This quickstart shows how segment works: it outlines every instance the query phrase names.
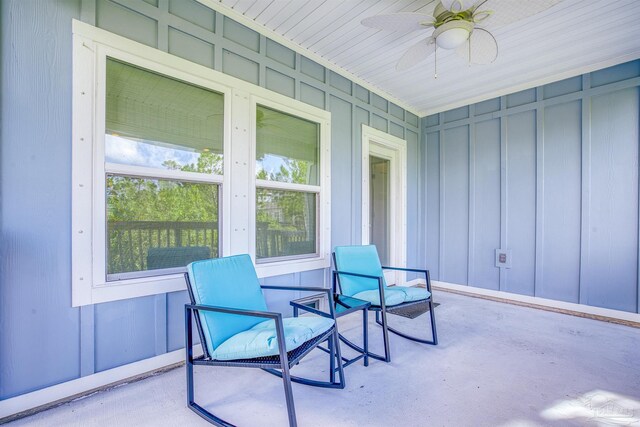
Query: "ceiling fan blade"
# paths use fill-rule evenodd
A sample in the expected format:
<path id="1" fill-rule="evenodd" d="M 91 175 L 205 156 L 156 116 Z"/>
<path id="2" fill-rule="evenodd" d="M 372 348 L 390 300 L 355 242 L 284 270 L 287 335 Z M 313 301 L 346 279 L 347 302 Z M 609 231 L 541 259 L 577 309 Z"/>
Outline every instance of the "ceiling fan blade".
<path id="1" fill-rule="evenodd" d="M 484 29 L 476 27 L 471 34 L 468 41 L 456 49 L 456 53 L 469 61 L 470 64 L 488 64 L 494 62 L 498 54 L 498 48 L 496 40 L 491 33 Z"/>
<path id="2" fill-rule="evenodd" d="M 493 12 L 483 20 L 482 25 L 494 29 L 501 27 L 536 14 L 550 8 L 563 0 L 547 0 L 525 1 L 503 0 L 479 0 L 474 5 L 475 10 L 474 15 L 478 14 L 480 16 L 487 11 Z"/>
<path id="3" fill-rule="evenodd" d="M 378 29 L 396 31 L 413 31 L 432 27 L 435 20 L 432 16 L 426 14 L 412 13 L 396 13 L 392 14 L 371 16 L 362 20 L 361 23 L 366 26 Z"/>
<path id="4" fill-rule="evenodd" d="M 445 9 L 455 13 L 463 11 L 469 9 L 473 5 L 473 1 L 469 0 L 441 0 L 441 4 Z"/>
<path id="5" fill-rule="evenodd" d="M 396 66 L 396 71 L 404 71 L 414 66 L 428 57 L 435 52 L 436 46 L 434 37 L 430 37 L 421 40 L 409 48 L 403 55 L 398 62 Z"/>

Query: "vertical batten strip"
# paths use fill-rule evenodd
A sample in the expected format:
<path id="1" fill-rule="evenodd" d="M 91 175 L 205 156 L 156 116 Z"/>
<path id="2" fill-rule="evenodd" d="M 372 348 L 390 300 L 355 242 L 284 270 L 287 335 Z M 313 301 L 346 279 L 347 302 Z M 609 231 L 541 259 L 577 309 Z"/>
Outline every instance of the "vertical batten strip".
<path id="1" fill-rule="evenodd" d="M 294 51 L 294 69 L 297 73 L 294 79 L 294 87 L 295 99 L 302 100 L 301 87 L 302 80 L 300 79 L 299 75 L 301 68 L 301 55 Z"/>
<path id="2" fill-rule="evenodd" d="M 96 0 L 82 0 L 80 16 L 80 20 L 91 25 L 96 26 Z"/>
<path id="3" fill-rule="evenodd" d="M 414 193 L 417 197 L 417 202 L 416 235 L 418 236 L 416 240 L 416 266 L 419 268 L 427 268 L 427 266 L 422 264 L 426 259 L 426 211 L 424 207 L 427 192 L 423 193 L 423 188 L 426 188 L 426 178 L 423 173 L 426 169 L 426 159 L 423 159 L 423 150 L 426 154 L 426 143 L 424 146 L 421 142 L 420 133 L 426 134 L 423 126 L 419 122 L 419 129 L 417 141 L 416 171 L 417 185 Z M 409 216 L 407 212 L 407 229 Z"/>
<path id="4" fill-rule="evenodd" d="M 165 52 L 169 52 L 169 13 L 168 15 L 169 3 L 168 5 L 169 0 L 158 0 L 158 9 L 159 15 L 158 19 L 157 40 L 157 48 Z"/>
<path id="5" fill-rule="evenodd" d="M 534 282 L 533 296 L 537 296 L 541 288 L 544 276 L 544 266 L 543 264 L 544 256 L 544 192 L 544 117 L 543 88 L 539 86 L 536 90 L 536 177 L 536 197 L 535 204 L 536 208 L 535 229 L 535 237 Z"/>
<path id="6" fill-rule="evenodd" d="M 356 111 L 356 105 L 351 102 L 351 114 L 353 122 L 351 128 L 351 138 L 352 142 L 351 147 L 351 170 L 352 170 L 350 183 L 351 187 L 351 238 L 350 242 L 352 245 L 359 244 L 356 234 L 357 225 L 360 219 L 356 210 L 359 202 L 354 196 L 356 188 L 360 186 L 361 199 L 362 201 L 362 193 L 363 189 L 362 174 L 354 173 L 357 168 L 357 164 L 362 162 L 362 153 L 358 153 L 358 147 L 362 147 L 362 131 L 358 132 L 357 116 Z M 359 206 L 363 206 L 361 202 Z"/>
<path id="7" fill-rule="evenodd" d="M 223 38 L 223 34 L 224 16 L 218 12 L 214 11 L 215 14 L 214 19 L 214 34 L 218 37 L 214 44 L 214 48 L 213 69 L 222 73 L 223 69 L 223 43 L 219 43 Z"/>
<path id="8" fill-rule="evenodd" d="M 581 220 L 580 255 L 579 292 L 578 290 L 580 304 L 587 304 L 588 298 L 585 290 L 588 285 L 588 275 L 586 270 L 589 253 L 589 232 L 590 190 L 591 162 L 591 134 L 590 130 L 591 120 L 591 83 L 590 74 L 584 74 L 582 77 L 582 86 L 583 90 L 581 104 L 582 112 L 581 135 L 582 144 L 581 151 Z"/>
<path id="9" fill-rule="evenodd" d="M 467 284 L 470 285 L 476 283 L 475 266 L 475 198 L 476 194 L 475 185 L 475 158 L 476 140 L 475 117 L 475 105 L 469 105 L 469 117 L 471 121 L 468 126 L 468 138 L 469 142 L 468 147 L 469 154 L 468 165 L 468 180 L 469 184 L 468 195 L 468 246 L 467 269 Z"/>
<path id="10" fill-rule="evenodd" d="M 257 85 L 263 87 L 267 88 L 266 77 L 266 73 L 267 65 L 265 61 L 259 61 L 258 66 L 259 70 L 258 81 Z M 266 37 L 260 33 L 259 38 L 258 54 L 260 58 L 267 58 L 266 49 Z M 294 97 L 295 99 L 295 92 Z"/>
<path id="11" fill-rule="evenodd" d="M 636 284 L 636 295 L 637 299 L 636 304 L 636 313 L 640 313 L 640 247 L 637 253 L 638 259 L 636 273 L 637 277 Z M 638 192 L 637 196 L 639 201 L 638 206 L 638 245 L 640 246 L 640 169 L 638 174 Z M 636 162 L 636 166 L 640 167 L 640 148 L 638 151 L 638 158 Z M 638 132 L 640 136 L 640 123 L 638 125 L 639 127 Z M 640 88 L 638 88 L 636 93 L 640 93 Z"/>
<path id="12" fill-rule="evenodd" d="M 444 257 L 445 233 L 445 226 L 444 222 L 445 214 L 445 136 L 444 138 L 445 133 L 443 129 L 439 128 L 438 132 L 439 138 L 439 158 L 440 168 L 439 173 L 440 177 L 439 188 L 439 246 L 438 250 L 439 254 L 439 271 L 438 278 L 443 281 L 444 277 Z M 440 124 L 444 123 L 444 113 L 439 113 L 439 122 Z"/>
<path id="13" fill-rule="evenodd" d="M 159 294 L 154 296 L 155 314 L 155 354 L 160 355 L 164 354 L 168 351 L 167 322 L 168 315 L 167 314 L 167 293 Z"/>
<path id="14" fill-rule="evenodd" d="M 96 373 L 95 372 L 95 338 L 94 315 L 94 305 L 80 306 L 79 313 L 80 317 L 80 376 L 82 377 Z"/>
<path id="15" fill-rule="evenodd" d="M 508 135 L 507 131 L 506 96 L 500 97 L 500 108 L 501 112 L 500 123 L 500 206 L 500 249 L 507 250 L 507 185 L 507 141 Z M 504 268 L 499 268 L 499 290 L 504 290 L 506 287 L 506 273 Z"/>
<path id="16" fill-rule="evenodd" d="M 428 201 L 427 183 L 428 169 L 428 142 L 425 122 L 420 120 L 420 135 L 424 135 L 423 139 L 419 140 L 418 147 L 419 164 L 418 167 L 418 178 L 419 182 L 418 191 L 419 201 L 418 199 L 419 210 L 417 223 L 419 224 L 418 239 L 419 244 L 418 265 L 423 262 L 427 263 L 423 267 L 428 269 L 427 251 L 428 229 L 428 212 L 426 208 Z"/>

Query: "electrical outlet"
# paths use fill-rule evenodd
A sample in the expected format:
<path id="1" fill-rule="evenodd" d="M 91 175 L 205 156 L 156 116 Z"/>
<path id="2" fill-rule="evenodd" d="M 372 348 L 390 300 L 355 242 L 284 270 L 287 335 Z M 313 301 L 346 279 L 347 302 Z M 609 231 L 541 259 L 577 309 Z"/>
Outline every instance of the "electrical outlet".
<path id="1" fill-rule="evenodd" d="M 495 249 L 495 266 L 499 268 L 511 268 L 511 251 L 503 249 Z"/>

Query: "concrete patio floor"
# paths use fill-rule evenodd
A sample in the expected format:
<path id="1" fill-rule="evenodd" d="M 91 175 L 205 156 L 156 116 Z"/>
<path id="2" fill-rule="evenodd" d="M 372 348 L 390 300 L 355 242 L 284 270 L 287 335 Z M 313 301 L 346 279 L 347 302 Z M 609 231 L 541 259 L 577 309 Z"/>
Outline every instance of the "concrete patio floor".
<path id="1" fill-rule="evenodd" d="M 570 425 L 640 425 L 640 329 L 437 291 L 434 299 L 441 304 L 436 310 L 440 344 L 436 347 L 414 343 L 392 335 L 392 362 L 388 364 L 373 360 L 367 369 L 359 362 L 346 369 L 347 387 L 343 390 L 328 390 L 293 384 L 299 426 L 529 426 Z M 210 425 L 186 408 L 184 366 L 166 373 L 89 396 L 14 422 L 8 426 L 155 426 Z M 258 370 L 196 367 L 196 396 L 200 403 L 221 417 L 241 426 L 285 426 L 287 422 L 281 379 Z M 292 370 L 295 375 L 327 374 L 326 354 L 316 351 Z M 341 331 L 356 340 L 360 333 L 360 314 L 353 314 L 339 320 Z M 371 350 L 381 350 L 381 333 L 370 317 Z M 427 314 L 413 321 L 393 316 L 394 321 L 412 329 L 427 322 Z"/>

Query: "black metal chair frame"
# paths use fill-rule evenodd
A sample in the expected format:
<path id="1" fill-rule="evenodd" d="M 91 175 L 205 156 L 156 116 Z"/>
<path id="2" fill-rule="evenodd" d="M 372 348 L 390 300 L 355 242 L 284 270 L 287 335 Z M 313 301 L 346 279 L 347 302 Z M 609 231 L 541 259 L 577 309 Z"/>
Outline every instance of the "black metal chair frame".
<path id="1" fill-rule="evenodd" d="M 340 340 L 353 349 L 361 354 L 352 358 L 342 357 L 343 369 L 363 358 L 364 367 L 369 366 L 369 355 L 373 354 L 368 351 L 368 310 L 371 305 L 370 302 L 361 300 L 351 297 L 348 299 L 361 302 L 356 306 L 350 306 L 338 298 L 341 296 L 334 292 L 333 299 L 334 306 L 339 305 L 347 309 L 341 313 L 336 313 L 334 308 L 334 318 L 336 321 L 336 329 L 337 327 L 337 319 L 345 315 L 361 310 L 363 313 L 362 325 L 363 329 L 363 347 L 358 346 L 338 332 L 338 336 Z M 299 309 L 316 314 L 323 315 L 321 311 L 303 304 L 306 297 L 289 302 L 293 307 L 294 313 L 294 317 L 298 317 Z M 318 346 L 318 349 L 329 353 L 330 349 Z"/>
<path id="2" fill-rule="evenodd" d="M 187 404 L 189 408 L 206 420 L 215 425 L 223 427 L 232 427 L 232 424 L 214 415 L 195 402 L 193 365 L 258 368 L 282 378 L 284 385 L 289 424 L 292 427 L 297 426 L 297 422 L 293 397 L 291 382 L 319 387 L 344 389 L 345 385 L 343 367 L 336 325 L 319 336 L 312 339 L 292 351 L 287 352 L 286 348 L 282 313 L 275 312 L 248 310 L 214 306 L 196 305 L 187 273 L 185 276 L 190 297 L 192 304 L 185 304 L 185 337 L 187 393 Z M 205 344 L 204 334 L 198 314 L 199 310 L 214 312 L 242 315 L 274 320 L 276 324 L 276 332 L 278 343 L 279 355 L 249 359 L 227 360 L 218 360 L 212 359 Z M 330 355 L 329 382 L 327 382 L 292 376 L 290 370 L 292 366 L 298 364 L 301 359 L 326 340 Z M 331 293 L 329 289 L 309 287 L 271 286 L 262 285 L 262 289 L 277 290 L 323 292 L 331 299 Z M 193 335 L 192 318 L 195 321 L 203 351 L 203 356 L 193 358 Z M 333 319 L 333 307 L 330 314 L 324 313 L 318 314 Z M 339 375 L 339 381 L 336 381 L 336 370 Z"/>
<path id="3" fill-rule="evenodd" d="M 377 324 L 382 326 L 385 355 L 383 356 L 370 352 L 368 352 L 369 357 L 387 362 L 390 362 L 390 349 L 388 333 L 389 331 L 404 338 L 414 341 L 426 344 L 434 345 L 438 344 L 432 293 L 429 270 L 385 266 L 381 266 L 383 270 L 391 270 L 409 272 L 421 273 L 425 275 L 427 291 L 431 294 L 428 298 L 415 301 L 407 302 L 392 306 L 388 309 L 394 309 L 410 306 L 427 302 L 429 306 L 432 339 L 428 340 L 409 335 L 389 326 L 387 320 L 387 308 L 385 302 L 383 277 L 356 273 L 344 271 L 334 270 L 332 276 L 332 285 L 334 293 L 342 292 L 340 284 L 340 275 L 359 277 L 377 280 L 380 300 L 380 305 L 372 305 L 367 309 L 375 312 L 375 319 Z M 340 339 L 348 345 L 358 351 L 364 351 L 362 348 L 340 336 Z M 334 264 L 337 269 L 337 265 L 334 252 L 333 257 Z"/>

